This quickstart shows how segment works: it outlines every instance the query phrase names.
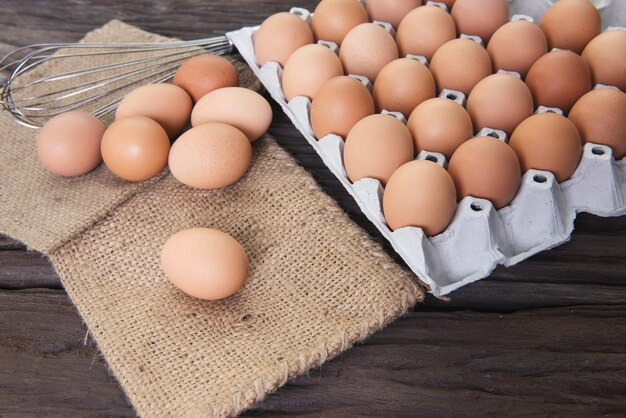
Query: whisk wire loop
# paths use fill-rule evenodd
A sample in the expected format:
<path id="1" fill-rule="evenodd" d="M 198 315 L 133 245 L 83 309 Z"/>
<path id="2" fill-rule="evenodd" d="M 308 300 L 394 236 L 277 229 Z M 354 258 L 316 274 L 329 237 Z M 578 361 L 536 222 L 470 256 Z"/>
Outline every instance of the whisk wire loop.
<path id="1" fill-rule="evenodd" d="M 175 41 L 160 43 L 102 43 L 98 44 L 80 43 L 59 43 L 37 44 L 19 48 L 4 56 L 0 61 L 0 71 L 12 71 L 0 92 L 0 103 L 19 124 L 35 128 L 40 127 L 50 118 L 67 111 L 84 108 L 99 118 L 104 118 L 116 108 L 125 93 L 139 84 L 164 82 L 172 78 L 181 62 L 200 53 L 225 54 L 234 50 L 231 41 L 225 36 L 207 38 L 187 41 Z M 48 73 L 44 67 L 53 61 L 64 62 L 63 69 L 55 73 Z M 91 62 L 95 59 L 97 65 L 85 66 L 86 58 Z M 15 59 L 22 54 L 22 59 Z"/>

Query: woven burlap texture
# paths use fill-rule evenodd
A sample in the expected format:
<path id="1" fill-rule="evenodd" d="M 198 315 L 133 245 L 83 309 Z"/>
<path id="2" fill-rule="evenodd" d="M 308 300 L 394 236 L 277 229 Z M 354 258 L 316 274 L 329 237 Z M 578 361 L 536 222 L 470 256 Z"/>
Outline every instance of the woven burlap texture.
<path id="1" fill-rule="evenodd" d="M 235 185 L 219 191 L 194 190 L 176 182 L 167 170 L 149 182 L 127 183 L 113 177 L 104 166 L 77 179 L 61 179 L 45 172 L 35 159 L 35 131 L 19 127 L 4 115 L 0 119 L 2 138 L 0 153 L 0 230 L 47 253 L 110 367 L 139 415 L 183 417 L 236 415 L 294 377 L 330 359 L 398 317 L 424 296 L 411 274 L 393 262 L 383 249 L 354 224 L 297 163 L 267 135 L 253 144 L 254 158 L 247 175 Z M 189 227 L 213 227 L 229 233 L 242 243 L 250 259 L 250 276 L 242 291 L 221 302 L 198 301 L 183 294 L 166 281 L 159 264 L 159 249 L 171 234 Z M 88 35 L 89 41 L 156 40 L 154 36 L 115 21 Z M 250 80 L 249 72 L 241 74 L 245 84 Z"/>

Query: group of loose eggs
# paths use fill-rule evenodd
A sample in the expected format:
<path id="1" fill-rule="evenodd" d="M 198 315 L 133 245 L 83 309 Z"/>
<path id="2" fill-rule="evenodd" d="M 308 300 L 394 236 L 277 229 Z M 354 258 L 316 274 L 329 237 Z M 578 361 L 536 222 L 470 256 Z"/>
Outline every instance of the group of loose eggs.
<path id="1" fill-rule="evenodd" d="M 179 67 L 171 83 L 148 84 L 134 89 L 120 101 L 112 124 L 106 128 L 97 118 L 84 111 L 73 111 L 61 114 L 49 120 L 39 132 L 37 147 L 39 159 L 49 171 L 62 176 L 78 176 L 93 170 L 102 160 L 112 173 L 127 181 L 141 181 L 150 179 L 159 173 L 168 165 L 174 177 L 187 186 L 204 189 L 217 189 L 233 184 L 245 174 L 253 157 L 251 143 L 263 135 L 271 123 L 272 109 L 267 100 L 254 91 L 240 87 L 237 72 L 232 63 L 225 58 L 204 53 L 190 58 Z M 191 128 L 184 131 L 190 122 Z"/>
<path id="2" fill-rule="evenodd" d="M 114 122 L 107 128 L 95 117 L 84 111 L 72 111 L 54 117 L 43 126 L 38 135 L 37 148 L 40 161 L 50 172 L 63 176 L 79 176 L 91 171 L 103 161 L 110 171 L 121 178 L 130 181 L 142 181 L 154 177 L 168 165 L 171 172 L 178 181 L 190 187 L 204 189 L 218 189 L 233 184 L 245 174 L 252 160 L 251 143 L 263 135 L 272 121 L 272 109 L 267 100 L 254 91 L 239 87 L 238 73 L 230 61 L 222 57 L 204 54 L 192 57 L 183 63 L 177 71 L 171 83 L 145 85 L 132 91 L 121 100 L 117 109 Z M 177 232 L 166 241 L 161 252 L 161 264 L 168 280 L 185 293 L 201 299 L 216 300 L 230 296 L 240 288 L 248 276 L 248 259 L 244 248 L 229 234 L 210 228 L 192 228 Z M 190 122 L 191 128 L 184 131 Z"/>
<path id="3" fill-rule="evenodd" d="M 344 139 L 343 163 L 351 183 L 367 177 L 377 179 L 384 188 L 382 211 L 391 230 L 407 226 L 420 226 L 429 237 L 443 232 L 453 217 L 457 202 L 467 196 L 489 199 L 497 210 L 510 204 L 520 187 L 522 174 L 531 168 L 552 172 L 559 183 L 569 179 L 579 164 L 583 142 L 610 145 L 616 160 L 626 155 L 626 29 L 602 31 L 601 15 L 589 0 L 559 0 L 546 11 L 538 26 L 526 17 L 510 21 L 508 0 L 449 0 L 425 4 L 420 0 L 350 0 L 321 0 L 308 23 L 297 13 L 278 13 L 265 20 L 254 35 L 254 48 L 259 67 L 273 60 L 282 66 L 282 89 L 287 102 L 300 95 L 310 98 L 310 127 L 318 140 L 332 134 Z M 435 152 L 448 160 L 448 169 L 431 161 Z M 490 132 L 489 136 L 475 136 L 480 132 Z M 414 159 L 421 153 L 431 157 Z M 592 90 L 598 83 L 607 87 Z"/>

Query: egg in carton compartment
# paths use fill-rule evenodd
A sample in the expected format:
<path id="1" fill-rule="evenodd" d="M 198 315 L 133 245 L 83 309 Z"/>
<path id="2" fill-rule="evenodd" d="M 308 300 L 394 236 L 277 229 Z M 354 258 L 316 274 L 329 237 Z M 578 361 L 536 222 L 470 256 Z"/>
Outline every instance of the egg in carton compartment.
<path id="1" fill-rule="evenodd" d="M 490 201 L 469 196 L 459 202 L 452 220 L 443 233 L 428 238 L 419 227 L 405 227 L 392 231 L 387 225 L 382 209 L 383 188 L 378 180 L 367 177 L 353 183 L 348 179 L 343 162 L 344 139 L 332 134 L 316 140 L 309 118 L 311 101 L 308 97 L 298 96 L 287 102 L 281 86 L 282 68 L 277 62 L 270 62 L 259 68 L 254 50 L 254 37 L 257 27 L 244 28 L 227 34 L 258 78 L 327 166 L 357 203 L 362 211 L 388 241 L 410 268 L 435 296 L 443 296 L 465 285 L 486 277 L 499 264 L 511 266 L 539 252 L 552 248 L 570 240 L 577 212 L 586 212 L 605 217 L 626 215 L 626 157 L 616 162 L 609 146 L 586 142 L 578 168 L 569 179 L 559 184 L 552 172 L 530 169 L 523 175 L 521 185 L 513 201 L 497 211 Z M 549 5 L 543 0 L 509 0 L 513 19 L 537 20 Z M 618 4 L 609 0 L 600 0 L 603 4 L 597 5 L 607 26 L 626 15 L 626 8 L 618 9 Z M 430 160 L 446 168 L 447 162 L 443 154 L 421 151 L 415 159 Z M 492 136 L 496 140 L 507 141 L 506 133 L 485 127 L 475 136 Z M 465 105 L 465 96 L 461 92 L 443 89 L 439 95 Z M 310 24 L 312 14 L 306 9 L 292 7 L 291 11 Z M 351 74 L 370 89 L 372 83 L 365 77 Z M 562 113 L 559 109 L 540 107 L 536 111 Z M 405 122 L 404 116 L 399 113 L 382 111 Z M 320 41 L 324 45 L 337 52 L 335 43 Z M 384 22 L 376 22 L 392 33 L 394 28 Z M 429 4 L 447 9 L 445 5 L 429 1 Z M 423 57 L 408 56 L 424 63 Z M 482 44 L 480 38 L 468 36 L 474 40 Z M 595 88 L 611 88 L 603 85 Z"/>

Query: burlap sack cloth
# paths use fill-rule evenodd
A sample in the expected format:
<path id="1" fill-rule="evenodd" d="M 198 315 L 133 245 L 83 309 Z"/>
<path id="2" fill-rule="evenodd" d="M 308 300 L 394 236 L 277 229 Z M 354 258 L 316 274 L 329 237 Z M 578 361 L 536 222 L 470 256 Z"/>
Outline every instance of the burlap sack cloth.
<path id="1" fill-rule="evenodd" d="M 0 117 L 0 231 L 48 255 L 108 363 L 139 415 L 184 417 L 236 415 L 294 377 L 338 355 L 399 316 L 424 296 L 410 273 L 395 264 L 371 238 L 355 225 L 284 150 L 267 136 L 254 143 L 254 158 L 249 172 L 238 184 L 220 191 L 193 190 L 175 181 L 167 170 L 151 181 L 133 184 L 115 178 L 104 166 L 85 176 L 68 180 L 46 173 L 35 157 L 36 131 L 16 125 L 3 111 Z M 188 227 L 213 227 L 230 233 L 245 246 L 250 259 L 250 276 L 242 291 L 221 302 L 198 301 L 183 294 L 166 281 L 159 264 L 160 247 L 171 234 Z M 91 42 L 106 42 L 163 39 L 116 21 L 89 34 L 85 39 Z M 252 86 L 254 77 L 241 66 L 242 84 Z"/>

